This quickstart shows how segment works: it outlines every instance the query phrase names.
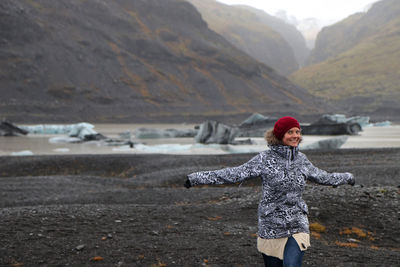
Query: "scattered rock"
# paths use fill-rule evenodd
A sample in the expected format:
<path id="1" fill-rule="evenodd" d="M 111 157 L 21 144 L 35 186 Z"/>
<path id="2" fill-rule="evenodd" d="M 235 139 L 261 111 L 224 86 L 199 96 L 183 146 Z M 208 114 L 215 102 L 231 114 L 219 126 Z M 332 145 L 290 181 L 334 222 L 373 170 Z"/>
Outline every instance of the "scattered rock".
<path id="1" fill-rule="evenodd" d="M 84 249 L 85 247 L 85 245 L 83 244 L 79 245 L 75 248 L 77 251 L 80 251 Z"/>

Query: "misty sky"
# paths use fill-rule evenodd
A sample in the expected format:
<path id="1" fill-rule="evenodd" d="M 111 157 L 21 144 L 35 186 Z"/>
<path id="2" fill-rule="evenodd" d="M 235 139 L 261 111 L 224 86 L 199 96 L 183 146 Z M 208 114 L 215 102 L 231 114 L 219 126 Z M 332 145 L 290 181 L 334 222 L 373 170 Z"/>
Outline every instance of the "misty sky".
<path id="1" fill-rule="evenodd" d="M 243 4 L 267 11 L 268 14 L 273 15 L 279 10 L 286 10 L 288 16 L 294 16 L 298 19 L 303 19 L 312 17 L 317 18 L 326 24 L 334 23 L 345 18 L 350 15 L 362 11 L 366 11 L 366 7 L 370 7 L 370 4 L 380 1 L 378 0 L 277 0 L 216 0 L 229 5 L 234 4 Z"/>

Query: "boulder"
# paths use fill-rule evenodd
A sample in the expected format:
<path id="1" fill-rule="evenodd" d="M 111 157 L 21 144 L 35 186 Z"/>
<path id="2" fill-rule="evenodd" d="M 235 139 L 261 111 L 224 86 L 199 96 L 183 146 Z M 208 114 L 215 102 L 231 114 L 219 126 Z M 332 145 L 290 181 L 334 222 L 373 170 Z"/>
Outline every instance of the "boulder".
<path id="1" fill-rule="evenodd" d="M 234 140 L 238 133 L 238 129 L 236 127 L 232 127 L 215 121 L 206 121 L 201 124 L 199 131 L 195 137 L 195 141 L 198 143 L 207 144 L 233 144 Z"/>

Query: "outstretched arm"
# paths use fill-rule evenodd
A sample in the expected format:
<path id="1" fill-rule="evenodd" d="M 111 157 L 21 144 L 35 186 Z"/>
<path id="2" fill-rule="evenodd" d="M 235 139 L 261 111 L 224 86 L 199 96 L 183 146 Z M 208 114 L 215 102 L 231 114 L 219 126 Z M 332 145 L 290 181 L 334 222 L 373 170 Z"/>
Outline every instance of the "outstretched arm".
<path id="1" fill-rule="evenodd" d="M 262 158 L 260 154 L 257 155 L 243 165 L 236 167 L 226 168 L 218 170 L 210 171 L 205 171 L 192 173 L 187 176 L 187 180 L 185 184 L 186 187 L 203 184 L 219 184 L 234 183 L 243 181 L 247 179 L 259 176 L 261 174 L 262 166 Z"/>
<path id="2" fill-rule="evenodd" d="M 307 159 L 306 158 L 305 163 L 303 169 L 307 179 L 313 182 L 324 185 L 331 185 L 336 186 L 344 184 L 348 184 L 353 185 L 355 184 L 355 180 L 353 174 L 349 173 L 350 172 L 342 173 L 333 172 L 335 173 L 329 173 L 316 167 Z"/>

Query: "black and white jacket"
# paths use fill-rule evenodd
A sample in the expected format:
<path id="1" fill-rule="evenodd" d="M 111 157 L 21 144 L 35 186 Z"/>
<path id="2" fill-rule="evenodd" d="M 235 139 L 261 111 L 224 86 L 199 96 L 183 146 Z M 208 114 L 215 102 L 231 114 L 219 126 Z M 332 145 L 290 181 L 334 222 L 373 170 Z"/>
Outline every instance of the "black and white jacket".
<path id="1" fill-rule="evenodd" d="M 303 153 L 299 152 L 297 148 L 281 145 L 269 145 L 270 149 L 262 152 L 241 166 L 211 171 L 205 171 L 193 173 L 188 175 L 191 185 L 210 184 L 220 184 L 240 182 L 250 178 L 261 177 L 262 181 L 262 197 L 259 203 L 258 212 L 258 236 L 267 239 L 286 237 L 296 233 L 309 233 L 308 210 L 307 206 L 302 196 L 307 180 L 320 184 L 327 185 L 338 185 L 350 183 L 354 183 L 354 176 L 350 173 L 329 173 L 314 166 Z"/>

